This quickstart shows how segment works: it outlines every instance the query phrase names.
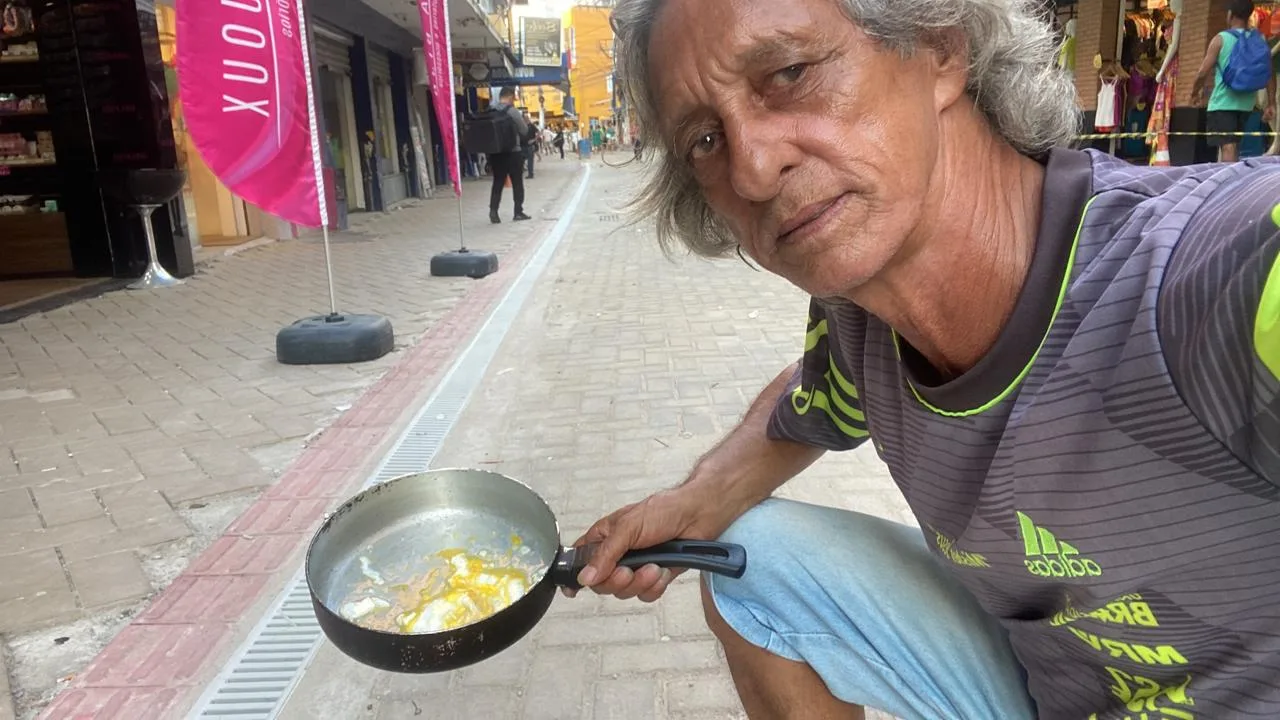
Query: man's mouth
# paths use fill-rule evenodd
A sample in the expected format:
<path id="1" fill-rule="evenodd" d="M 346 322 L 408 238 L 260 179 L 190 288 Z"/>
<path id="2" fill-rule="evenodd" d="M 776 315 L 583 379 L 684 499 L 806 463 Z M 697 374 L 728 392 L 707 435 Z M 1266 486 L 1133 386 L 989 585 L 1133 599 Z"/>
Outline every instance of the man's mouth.
<path id="1" fill-rule="evenodd" d="M 811 204 L 803 208 L 783 224 L 778 231 L 777 242 L 783 244 L 796 241 L 815 232 L 825 225 L 827 220 L 835 214 L 834 210 L 843 205 L 846 193 L 833 198 Z"/>

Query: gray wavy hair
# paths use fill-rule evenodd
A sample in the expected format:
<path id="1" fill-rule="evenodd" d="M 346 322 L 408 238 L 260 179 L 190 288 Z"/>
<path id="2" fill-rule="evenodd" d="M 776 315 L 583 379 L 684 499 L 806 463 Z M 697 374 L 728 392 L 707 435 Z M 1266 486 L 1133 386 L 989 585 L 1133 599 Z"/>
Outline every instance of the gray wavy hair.
<path id="1" fill-rule="evenodd" d="M 1067 144 L 1078 131 L 1079 119 L 1073 79 L 1054 64 L 1059 47 L 1051 27 L 1040 14 L 1041 0 L 832 0 L 866 33 L 886 47 L 908 56 L 920 45 L 940 42 L 952 30 L 961 32 L 969 52 L 968 93 L 997 134 L 1022 154 L 1036 156 L 1055 146 Z M 631 206 L 636 221 L 655 220 L 660 244 L 669 253 L 682 244 L 697 255 L 721 258 L 736 251 L 739 245 L 725 224 L 713 213 L 686 163 L 674 154 L 658 131 L 657 109 L 649 81 L 648 52 L 653 25 L 664 0 L 617 0 L 611 21 L 615 35 L 615 57 L 628 99 L 637 114 L 645 153 L 659 159 Z"/>

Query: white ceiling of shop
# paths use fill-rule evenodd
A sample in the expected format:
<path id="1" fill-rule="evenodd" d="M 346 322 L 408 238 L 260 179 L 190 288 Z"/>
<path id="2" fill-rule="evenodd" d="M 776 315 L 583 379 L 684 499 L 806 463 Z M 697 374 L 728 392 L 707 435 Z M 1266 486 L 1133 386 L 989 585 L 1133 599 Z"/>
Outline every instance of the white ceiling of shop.
<path id="1" fill-rule="evenodd" d="M 454 48 L 494 48 L 499 46 L 499 40 L 487 25 L 483 11 L 468 0 L 449 0 L 449 8 L 452 43 Z M 416 34 L 421 33 L 421 24 L 417 0 L 362 0 L 364 4 L 408 30 Z"/>

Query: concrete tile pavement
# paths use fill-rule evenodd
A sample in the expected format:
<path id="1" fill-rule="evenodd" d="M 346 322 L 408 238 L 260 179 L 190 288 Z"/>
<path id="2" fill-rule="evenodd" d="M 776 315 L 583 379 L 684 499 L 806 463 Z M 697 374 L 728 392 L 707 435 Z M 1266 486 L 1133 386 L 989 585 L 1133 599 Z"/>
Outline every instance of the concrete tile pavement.
<path id="1" fill-rule="evenodd" d="M 543 494 L 557 512 L 567 543 L 604 513 L 681 480 L 693 461 L 738 419 L 756 392 L 801 351 L 806 309 L 804 296 L 780 280 L 735 262 L 665 261 L 653 246 L 651 233 L 621 227 L 617 208 L 636 178 L 635 171 L 603 169 L 594 175 L 593 190 L 564 244 L 489 369 L 488 375 L 434 462 L 437 467 L 480 466 L 518 477 Z M 696 581 L 686 574 L 657 605 L 616 601 L 590 596 L 556 600 L 547 618 L 526 639 L 493 660 L 446 676 L 401 676 L 370 671 L 323 644 L 281 716 L 290 720 L 325 717 L 394 719 L 411 717 L 535 719 L 664 718 L 691 720 L 743 717 L 718 647 L 702 621 Z M 857 509 L 904 522 L 913 521 L 883 466 L 870 449 L 824 459 L 781 493 L 794 498 Z"/>
<path id="2" fill-rule="evenodd" d="M 451 197 L 416 202 L 393 213 L 353 217 L 352 231 L 335 236 L 333 251 L 340 312 L 378 312 L 392 318 L 398 349 L 383 360 L 358 366 L 286 367 L 274 361 L 274 332 L 300 317 L 328 311 L 322 247 L 312 239 L 275 243 L 209 262 L 183 287 L 155 293 L 113 293 L 0 326 L 0 630 L 10 662 L 8 674 L 21 716 L 29 717 L 122 627 L 153 592 L 169 584 L 323 430 L 345 413 L 355 398 L 402 358 L 407 348 L 480 285 L 470 280 L 429 278 L 429 256 L 457 243 L 457 213 Z M 470 245 L 507 255 L 547 227 L 537 211 L 555 207 L 578 165 L 548 161 L 528 187 L 533 223 L 490 226 L 487 217 L 487 188 L 469 183 L 465 222 Z M 7 711 L 7 692 L 0 696 L 0 720 Z"/>

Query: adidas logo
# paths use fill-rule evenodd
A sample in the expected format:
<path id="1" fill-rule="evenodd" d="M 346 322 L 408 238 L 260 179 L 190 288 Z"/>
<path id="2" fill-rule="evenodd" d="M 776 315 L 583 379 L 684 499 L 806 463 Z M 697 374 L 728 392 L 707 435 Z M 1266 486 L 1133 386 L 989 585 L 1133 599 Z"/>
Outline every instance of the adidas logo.
<path id="1" fill-rule="evenodd" d="M 1053 533 L 1041 527 L 1037 527 L 1027 515 L 1021 512 L 1017 512 L 1021 534 L 1026 554 L 1025 566 L 1032 575 L 1049 578 L 1074 578 L 1102 576 L 1103 572 L 1101 568 L 1095 561 L 1080 556 L 1079 550 L 1071 544 L 1059 541 Z"/>

